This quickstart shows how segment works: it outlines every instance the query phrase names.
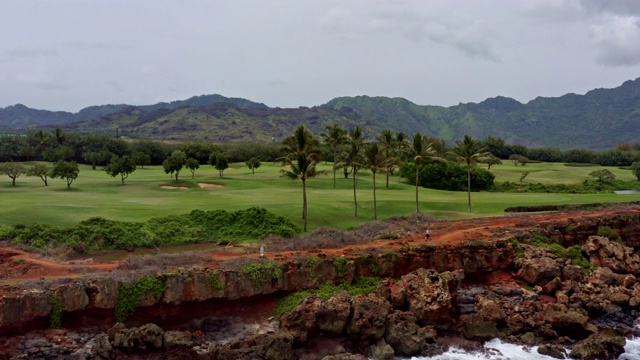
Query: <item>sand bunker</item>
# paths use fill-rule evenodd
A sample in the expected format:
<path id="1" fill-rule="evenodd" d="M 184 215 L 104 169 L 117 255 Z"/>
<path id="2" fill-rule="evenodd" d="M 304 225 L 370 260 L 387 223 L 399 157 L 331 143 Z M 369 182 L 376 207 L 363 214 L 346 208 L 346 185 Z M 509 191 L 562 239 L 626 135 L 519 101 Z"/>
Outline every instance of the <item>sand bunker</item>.
<path id="1" fill-rule="evenodd" d="M 173 190 L 177 189 L 181 190 L 185 190 L 189 189 L 187 187 L 177 186 L 168 186 L 164 185 L 166 186 L 161 186 L 161 188 L 165 189 L 169 189 Z"/>
<path id="2" fill-rule="evenodd" d="M 202 183 L 198 183 L 198 186 L 201 188 L 205 188 L 209 189 L 214 188 L 224 188 L 224 186 L 223 185 L 215 184 Z"/>

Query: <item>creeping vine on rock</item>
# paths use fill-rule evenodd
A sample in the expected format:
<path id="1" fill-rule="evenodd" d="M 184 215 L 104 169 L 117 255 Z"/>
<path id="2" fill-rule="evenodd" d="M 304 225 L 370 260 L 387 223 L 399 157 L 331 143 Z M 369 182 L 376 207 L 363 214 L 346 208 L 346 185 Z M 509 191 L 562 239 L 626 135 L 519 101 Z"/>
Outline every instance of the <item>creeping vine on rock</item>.
<path id="1" fill-rule="evenodd" d="M 162 297 L 165 289 L 165 284 L 162 280 L 148 276 L 142 276 L 133 284 L 124 284 L 120 286 L 118 297 L 118 300 L 115 307 L 115 314 L 117 322 L 123 322 L 136 310 L 134 309 L 140 305 L 142 295 L 150 291 L 152 292 L 155 299 L 158 300 Z"/>
<path id="2" fill-rule="evenodd" d="M 242 274 L 248 277 L 253 284 L 258 285 L 267 283 L 273 281 L 279 280 L 282 276 L 282 270 L 279 264 L 273 261 L 269 260 L 262 260 L 255 262 L 251 262 L 244 264 L 240 270 Z"/>
<path id="3" fill-rule="evenodd" d="M 49 300 L 51 305 L 50 320 L 50 328 L 54 329 L 58 329 L 62 328 L 62 318 L 63 310 L 61 302 L 58 296 L 54 294 L 51 294 Z"/>

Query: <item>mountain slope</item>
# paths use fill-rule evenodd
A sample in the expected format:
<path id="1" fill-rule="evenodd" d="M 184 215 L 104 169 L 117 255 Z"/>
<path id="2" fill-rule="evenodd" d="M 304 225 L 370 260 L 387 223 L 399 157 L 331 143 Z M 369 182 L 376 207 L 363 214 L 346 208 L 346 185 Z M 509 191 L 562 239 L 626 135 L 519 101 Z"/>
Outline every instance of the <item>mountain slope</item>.
<path id="1" fill-rule="evenodd" d="M 375 98 L 365 96 L 336 98 L 322 106 L 342 111 L 353 111 L 370 120 L 375 124 L 381 123 L 392 129 L 410 134 L 419 131 L 439 138 L 451 143 L 466 134 L 479 138 L 483 138 L 489 135 L 503 138 L 509 143 L 538 147 L 556 147 L 562 149 L 579 148 L 598 149 L 611 148 L 622 142 L 635 143 L 640 142 L 640 78 L 633 81 L 627 81 L 617 88 L 593 90 L 584 95 L 569 94 L 556 98 L 536 98 L 525 105 L 511 98 L 501 97 L 490 98 L 480 103 L 461 104 L 446 108 L 435 106 L 420 106 L 403 99 Z"/>
<path id="2" fill-rule="evenodd" d="M 595 89 L 583 95 L 568 94 L 555 98 L 539 97 L 525 104 L 510 98 L 498 96 L 478 103 L 470 103 L 447 107 L 418 105 L 402 98 L 358 96 L 336 98 L 319 107 L 290 109 L 270 108 L 263 104 L 239 98 L 229 98 L 219 95 L 202 95 L 179 101 L 144 106 L 108 105 L 88 107 L 76 114 L 29 109 L 21 104 L 0 109 L 0 130 L 24 128 L 37 125 L 46 128 L 61 126 L 64 130 L 81 133 L 116 134 L 116 127 L 120 134 L 132 137 L 169 140 L 262 141 L 280 140 L 300 124 L 305 124 L 317 135 L 325 130 L 326 125 L 335 122 L 348 129 L 356 125 L 363 126 L 371 138 L 386 129 L 411 135 L 418 132 L 442 139 L 451 144 L 466 134 L 480 139 L 489 135 L 503 138 L 508 143 L 537 147 L 604 149 L 611 148 L 620 143 L 640 143 L 640 77 L 612 89 Z"/>

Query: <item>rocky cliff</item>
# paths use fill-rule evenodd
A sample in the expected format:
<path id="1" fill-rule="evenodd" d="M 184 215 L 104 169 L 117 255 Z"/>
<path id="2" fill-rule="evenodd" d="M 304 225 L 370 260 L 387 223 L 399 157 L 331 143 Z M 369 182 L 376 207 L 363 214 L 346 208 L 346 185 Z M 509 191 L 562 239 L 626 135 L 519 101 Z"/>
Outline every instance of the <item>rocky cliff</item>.
<path id="1" fill-rule="evenodd" d="M 93 326 L 99 332 L 120 322 L 112 332 L 125 334 L 117 342 L 114 336 L 96 339 L 110 356 L 127 347 L 137 349 L 142 340 L 125 340 L 143 333 L 155 334 L 151 343 L 166 346 L 163 333 L 150 326 L 134 331 L 150 321 L 160 325 L 182 312 L 195 318 L 199 309 L 221 307 L 251 299 L 264 299 L 325 284 L 349 283 L 359 276 L 378 276 L 385 279 L 372 294 L 352 297 L 342 293 L 325 301 L 313 296 L 282 317 L 279 331 L 224 346 L 212 341 L 208 355 L 212 359 L 243 358 L 239 354 L 258 354 L 262 358 L 295 358 L 312 345 L 321 349 L 325 338 L 338 349 L 368 354 L 376 359 L 395 355 L 433 354 L 443 349 L 443 335 L 453 335 L 474 341 L 498 337 L 523 344 L 543 344 L 542 351 L 556 354 L 570 344 L 578 355 L 582 352 L 618 353 L 625 336 L 633 332 L 633 321 L 640 310 L 640 260 L 630 245 L 636 245 L 640 221 L 635 209 L 594 218 L 577 215 L 568 220 L 526 225 L 521 221 L 512 227 L 500 229 L 492 241 L 469 239 L 454 245 L 440 245 L 401 243 L 393 251 L 359 247 L 346 252 L 347 256 L 330 256 L 321 251 L 309 256 L 288 259 L 280 258 L 233 261 L 213 267 L 198 266 L 165 270 L 159 273 L 145 273 L 114 271 L 110 273 L 3 285 L 0 301 L 0 338 L 54 325 L 70 328 Z M 483 285 L 482 279 L 493 273 L 513 274 L 520 285 L 513 287 Z M 560 255 L 554 247 L 531 246 L 525 243 L 540 234 L 558 246 L 573 246 L 579 256 L 565 248 Z M 602 225 L 615 228 L 621 236 L 621 243 L 594 236 Z M 171 343 L 187 342 L 188 335 L 170 333 Z M 599 343 L 610 344 L 596 350 Z M 269 348 L 280 348 L 274 355 Z"/>

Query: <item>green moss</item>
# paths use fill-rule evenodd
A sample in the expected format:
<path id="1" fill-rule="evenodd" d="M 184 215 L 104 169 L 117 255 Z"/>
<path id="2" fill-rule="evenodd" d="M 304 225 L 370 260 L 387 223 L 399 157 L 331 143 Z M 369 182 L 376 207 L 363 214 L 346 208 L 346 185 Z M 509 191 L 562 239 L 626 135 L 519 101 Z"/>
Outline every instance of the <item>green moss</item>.
<path id="1" fill-rule="evenodd" d="M 358 259 L 359 263 L 369 268 L 370 269 L 372 274 L 375 275 L 380 275 L 382 272 L 382 267 L 378 258 L 374 256 L 367 254 L 360 254 L 362 255 L 358 255 Z"/>
<path id="2" fill-rule="evenodd" d="M 275 311 L 274 310 L 274 315 L 279 316 L 292 310 L 306 298 L 314 294 L 318 294 L 322 300 L 326 300 L 342 290 L 353 296 L 361 294 L 368 294 L 374 291 L 375 287 L 383 280 L 377 277 L 359 277 L 351 284 L 344 283 L 337 285 L 332 285 L 328 284 L 320 286 L 319 288 L 300 291 L 292 293 L 286 296 L 279 301 Z"/>
<path id="3" fill-rule="evenodd" d="M 243 275 L 248 277 L 253 284 L 258 285 L 270 282 L 279 280 L 282 276 L 282 270 L 279 264 L 273 261 L 269 260 L 260 260 L 253 262 L 249 262 L 243 265 L 240 271 Z"/>
<path id="4" fill-rule="evenodd" d="M 57 295 L 51 293 L 49 300 L 51 306 L 50 319 L 49 324 L 50 322 L 50 328 L 54 329 L 58 329 L 62 328 L 62 319 L 63 309 L 60 300 Z"/>
<path id="5" fill-rule="evenodd" d="M 516 250 L 516 257 L 519 258 L 524 258 L 524 250 L 520 245 L 519 241 L 514 239 L 510 241 Z"/>
<path id="6" fill-rule="evenodd" d="M 150 291 L 153 293 L 155 299 L 159 300 L 164 292 L 165 288 L 165 285 L 163 281 L 159 279 L 147 276 L 142 276 L 133 284 L 127 285 L 125 284 L 121 285 L 119 290 L 118 299 L 115 309 L 115 314 L 117 322 L 124 322 L 136 310 L 134 309 L 140 305 L 142 295 Z"/>
<path id="7" fill-rule="evenodd" d="M 347 267 L 354 264 L 354 261 L 342 256 L 333 259 L 333 262 L 336 269 L 336 271 L 338 278 L 344 279 L 346 276 Z"/>
<path id="8" fill-rule="evenodd" d="M 213 290 L 220 290 L 225 289 L 223 285 L 220 281 L 220 272 L 218 271 L 214 271 L 206 275 L 206 282 L 207 286 Z"/>
<path id="9" fill-rule="evenodd" d="M 322 261 L 323 260 L 316 256 L 311 255 L 306 257 L 305 257 L 303 261 L 301 263 L 302 268 L 306 269 L 309 273 L 309 279 L 310 281 L 314 281 L 320 278 L 320 276 L 317 271 L 318 264 L 319 265 Z"/>

